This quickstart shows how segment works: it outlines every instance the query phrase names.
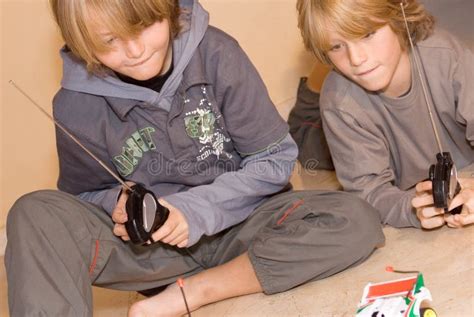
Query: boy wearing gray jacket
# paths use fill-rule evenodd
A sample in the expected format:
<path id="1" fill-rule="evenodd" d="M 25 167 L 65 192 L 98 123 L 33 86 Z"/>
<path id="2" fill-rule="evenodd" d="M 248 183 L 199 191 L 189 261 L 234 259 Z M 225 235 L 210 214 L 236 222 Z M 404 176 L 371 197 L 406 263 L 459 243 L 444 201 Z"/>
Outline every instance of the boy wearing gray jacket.
<path id="1" fill-rule="evenodd" d="M 186 309 L 175 279 L 185 276 L 185 290 L 190 309 L 230 297 L 262 291 L 271 295 L 312 280 L 327 277 L 361 262 L 384 240 L 377 212 L 367 203 L 346 193 L 328 192 L 291 192 L 286 187 L 298 152 L 286 125 L 277 113 L 257 72 L 235 40 L 223 32 L 208 25 L 208 14 L 196 0 L 175 1 L 153 0 L 105 1 L 51 0 L 53 11 L 66 43 L 61 53 L 64 63 L 64 73 L 60 89 L 54 100 L 54 117 L 100 159 L 130 183 L 140 183 L 153 192 L 170 212 L 167 220 L 150 238 L 157 242 L 142 246 L 126 242 L 131 238 L 125 227 L 127 193 L 118 182 L 66 135 L 57 130 L 57 144 L 60 166 L 59 191 L 42 191 L 29 194 L 18 200 L 9 213 L 7 226 L 8 242 L 5 260 L 8 278 L 10 313 L 14 316 L 83 316 L 92 314 L 91 285 L 124 290 L 158 290 L 159 294 L 136 303 L 130 309 L 129 316 L 183 315 Z"/>

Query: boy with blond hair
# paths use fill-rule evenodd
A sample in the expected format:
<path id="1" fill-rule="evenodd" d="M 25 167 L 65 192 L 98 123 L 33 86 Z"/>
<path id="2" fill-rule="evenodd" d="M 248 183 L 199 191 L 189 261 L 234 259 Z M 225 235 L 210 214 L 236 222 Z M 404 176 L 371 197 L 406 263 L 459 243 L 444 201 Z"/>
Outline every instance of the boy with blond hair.
<path id="1" fill-rule="evenodd" d="M 412 227 L 434 228 L 446 224 L 452 227 L 460 227 L 474 222 L 474 190 L 466 185 L 450 204 L 450 209 L 463 204 L 461 215 L 452 215 L 433 205 L 431 181 L 425 181 L 430 165 L 436 163 L 438 148 L 423 93 L 418 71 L 422 72 L 433 107 L 433 117 L 445 150 L 450 152 L 457 167 L 461 169 L 474 163 L 474 54 L 451 35 L 434 27 L 434 19 L 416 0 L 298 0 L 299 25 L 305 45 L 321 61 L 334 67 L 326 79 L 321 94 L 321 105 L 324 131 L 328 142 L 338 179 L 346 191 L 357 194 L 379 210 L 383 223 L 399 227 Z M 409 44 L 409 35 L 415 44 L 413 52 Z M 414 58 L 421 61 L 419 70 L 415 67 Z"/>
<path id="2" fill-rule="evenodd" d="M 124 290 L 135 290 L 157 295 L 135 303 L 129 311 L 129 316 L 173 316 L 185 314 L 186 309 L 175 279 L 185 277 L 184 287 L 190 309 L 230 297 L 259 292 L 270 294 L 284 291 L 311 280 L 324 278 L 362 262 L 384 240 L 377 211 L 362 200 L 346 193 L 330 192 L 290 192 L 287 185 L 297 154 L 296 145 L 288 134 L 288 127 L 278 114 L 257 72 L 236 41 L 222 31 L 208 25 L 208 14 L 196 0 L 51 0 L 52 9 L 66 44 L 61 51 L 64 71 L 61 87 L 54 100 L 54 117 L 102 161 L 129 182 L 142 184 L 159 198 L 159 202 L 169 209 L 169 217 L 163 225 L 153 233 L 149 246 L 133 245 L 125 226 L 127 194 L 119 183 L 60 130 L 56 134 L 60 166 L 59 191 L 39 191 L 20 198 L 9 213 L 7 223 L 8 242 L 5 259 L 7 270 L 10 312 L 12 316 L 92 316 L 91 285 Z"/>

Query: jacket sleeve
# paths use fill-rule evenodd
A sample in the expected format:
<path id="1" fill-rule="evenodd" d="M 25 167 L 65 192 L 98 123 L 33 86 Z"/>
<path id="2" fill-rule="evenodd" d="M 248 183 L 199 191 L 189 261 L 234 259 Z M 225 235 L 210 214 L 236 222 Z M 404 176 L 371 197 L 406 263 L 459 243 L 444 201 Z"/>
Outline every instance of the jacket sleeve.
<path id="1" fill-rule="evenodd" d="M 112 211 L 113 211 L 115 207 L 122 189 L 121 184 L 111 189 L 108 189 L 96 191 L 86 192 L 81 193 L 76 196 L 81 199 L 102 207 L 109 215 L 112 215 Z"/>
<path id="2" fill-rule="evenodd" d="M 56 135 L 60 169 L 58 181 L 58 188 L 63 191 L 76 195 L 81 199 L 102 207 L 107 213 L 111 214 L 116 204 L 118 196 L 121 190 L 121 185 L 111 176 L 92 158 L 83 150 L 78 147 L 72 140 L 61 131 L 57 130 Z M 99 155 L 103 151 L 96 146 L 82 137 L 80 142 L 89 149 L 94 149 L 95 155 Z M 108 166 L 113 170 L 114 166 Z M 77 132 L 75 137 L 78 138 Z"/>
<path id="3" fill-rule="evenodd" d="M 121 189 L 120 185 L 114 177 L 109 174 L 106 170 L 83 149 L 73 141 L 71 137 L 67 135 L 60 129 L 56 127 L 56 144 L 59 162 L 59 175 L 57 185 L 60 190 L 76 195 L 82 199 L 102 207 L 109 213 L 114 209 L 117 200 L 117 196 Z M 72 113 L 68 107 L 70 104 L 74 104 L 73 99 L 78 97 L 76 93 L 67 92 L 63 89 L 58 92 L 53 101 L 54 118 L 86 148 L 90 151 L 109 168 L 113 171 L 117 171 L 112 163 L 108 152 L 106 148 L 106 142 L 103 136 L 98 134 L 93 139 L 81 130 L 80 124 L 75 120 L 71 120 Z M 69 122 L 73 122 L 75 125 L 69 126 L 64 123 L 65 120 Z M 77 107 L 76 112 L 88 110 Z M 100 124 L 100 120 L 97 120 L 97 124 Z"/>
<path id="4" fill-rule="evenodd" d="M 338 180 L 346 191 L 356 194 L 370 203 L 380 212 L 383 223 L 396 227 L 420 227 L 420 223 L 411 204 L 411 200 L 415 194 L 415 189 L 404 191 L 395 186 L 395 173 L 390 167 L 390 158 L 388 149 L 382 139 L 364 129 L 358 123 L 350 114 L 335 110 L 326 110 L 323 113 L 324 128 L 333 159 Z"/>
<path id="5" fill-rule="evenodd" d="M 253 211 L 268 195 L 278 192 L 288 183 L 297 155 L 297 147 L 291 136 L 287 135 L 283 140 L 267 148 L 259 153 L 248 156 L 243 159 L 239 170 L 225 173 L 216 178 L 213 183 L 192 188 L 185 192 L 179 192 L 162 198 L 183 212 L 189 224 L 189 239 L 188 246 L 195 244 L 202 235 L 212 235 L 240 222 L 246 219 Z"/>
<path id="6" fill-rule="evenodd" d="M 58 129 L 56 131 L 56 140 L 59 162 L 59 176 L 57 185 L 60 190 L 76 195 L 84 192 L 108 190 L 117 187 L 118 182 L 114 177 L 107 173 L 105 169 L 95 160 L 75 143 L 63 132 Z M 82 138 L 75 133 L 75 137 L 90 151 L 93 153 L 112 170 L 116 169 L 109 160 L 106 151 L 98 146 L 94 142 L 89 142 L 86 138 Z M 101 206 L 100 200 L 96 199 L 86 199 Z M 102 194 L 103 198 L 109 195 Z"/>

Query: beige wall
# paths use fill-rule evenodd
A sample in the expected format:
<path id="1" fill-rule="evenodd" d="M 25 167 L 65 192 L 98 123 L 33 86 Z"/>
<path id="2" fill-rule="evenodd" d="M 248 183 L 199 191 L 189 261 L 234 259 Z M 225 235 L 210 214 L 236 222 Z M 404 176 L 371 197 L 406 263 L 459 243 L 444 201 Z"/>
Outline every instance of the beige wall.
<path id="1" fill-rule="evenodd" d="M 2 93 L 1 106 L 1 129 L 2 133 L 1 152 L 1 203 L 0 226 L 4 225 L 7 211 L 17 197 L 24 193 L 43 188 L 54 188 L 57 175 L 57 162 L 54 145 L 54 133 L 53 126 L 18 93 L 7 82 L 11 79 L 28 91 L 35 100 L 49 110 L 51 109 L 51 99 L 58 86 L 60 75 L 59 59 L 56 53 L 61 44 L 60 40 L 50 17 L 46 1 L 37 0 L 23 1 L 1 0 L 1 39 L 2 45 L 1 54 L 1 89 Z"/>
<path id="2" fill-rule="evenodd" d="M 8 210 L 17 198 L 27 192 L 45 188 L 54 188 L 58 172 L 53 125 L 7 82 L 12 79 L 31 95 L 40 104 L 51 112 L 51 100 L 59 86 L 61 75 L 60 61 L 57 52 L 62 44 L 49 12 L 47 0 L 0 0 L 1 42 L 0 46 L 1 102 L 0 194 L 1 207 L 0 214 L 0 228 L 4 226 Z M 295 1 L 287 0 L 202 0 L 202 4 L 210 11 L 212 24 L 221 28 L 237 38 L 260 72 L 269 89 L 272 98 L 283 117 L 286 117 L 294 101 L 298 79 L 302 75 L 309 73 L 312 65 L 312 59 L 303 49 L 296 24 Z"/>

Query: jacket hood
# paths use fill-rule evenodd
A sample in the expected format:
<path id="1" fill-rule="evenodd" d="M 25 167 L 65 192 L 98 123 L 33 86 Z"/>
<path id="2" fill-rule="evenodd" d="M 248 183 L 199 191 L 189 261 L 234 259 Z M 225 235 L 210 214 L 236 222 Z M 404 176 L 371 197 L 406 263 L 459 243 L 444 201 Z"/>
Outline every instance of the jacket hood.
<path id="1" fill-rule="evenodd" d="M 61 86 L 66 89 L 79 92 L 109 97 L 130 99 L 144 102 L 147 104 L 154 105 L 169 111 L 173 97 L 183 78 L 183 73 L 193 55 L 202 39 L 208 27 L 209 19 L 209 15 L 199 3 L 198 0 L 180 0 L 180 5 L 182 12 L 180 18 L 182 26 L 182 30 L 172 42 L 173 48 L 173 72 L 167 80 L 159 93 L 150 89 L 126 83 L 120 80 L 112 73 L 102 77 L 88 72 L 85 63 L 76 57 L 65 46 L 61 49 L 60 54 L 63 60 L 63 74 Z"/>

